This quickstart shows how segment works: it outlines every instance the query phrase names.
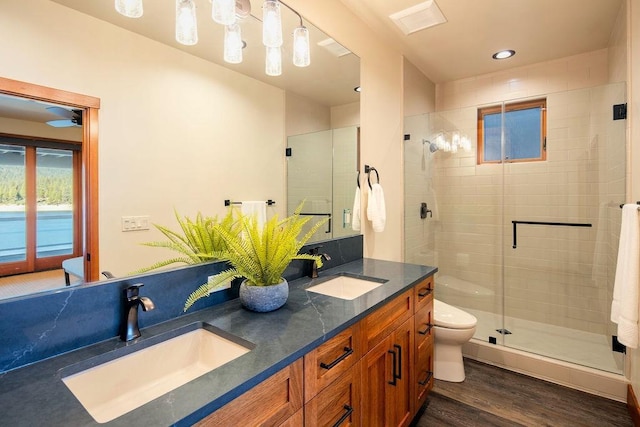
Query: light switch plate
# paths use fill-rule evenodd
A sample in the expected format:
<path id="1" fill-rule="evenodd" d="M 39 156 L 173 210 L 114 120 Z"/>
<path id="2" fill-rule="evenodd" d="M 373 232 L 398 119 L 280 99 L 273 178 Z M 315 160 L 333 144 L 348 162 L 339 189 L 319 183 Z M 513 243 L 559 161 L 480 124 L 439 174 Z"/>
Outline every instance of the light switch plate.
<path id="1" fill-rule="evenodd" d="M 150 215 L 144 215 L 142 216 L 121 216 L 121 228 L 123 232 L 149 230 L 150 228 Z"/>

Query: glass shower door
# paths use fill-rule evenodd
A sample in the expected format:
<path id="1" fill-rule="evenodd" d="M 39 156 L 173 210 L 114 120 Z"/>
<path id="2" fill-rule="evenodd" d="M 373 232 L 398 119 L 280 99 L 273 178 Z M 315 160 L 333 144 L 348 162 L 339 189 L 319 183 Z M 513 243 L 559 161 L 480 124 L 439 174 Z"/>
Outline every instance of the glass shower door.
<path id="1" fill-rule="evenodd" d="M 612 119 L 612 105 L 624 103 L 625 92 L 624 83 L 546 95 L 547 123 L 546 160 L 537 162 L 504 162 L 504 303 L 505 307 L 504 342 L 506 346 L 577 364 L 616 373 L 623 373 L 622 354 L 611 351 L 611 325 L 609 317 L 621 211 L 619 207 L 625 196 L 625 122 Z M 506 137 L 504 153 L 510 151 Z"/>

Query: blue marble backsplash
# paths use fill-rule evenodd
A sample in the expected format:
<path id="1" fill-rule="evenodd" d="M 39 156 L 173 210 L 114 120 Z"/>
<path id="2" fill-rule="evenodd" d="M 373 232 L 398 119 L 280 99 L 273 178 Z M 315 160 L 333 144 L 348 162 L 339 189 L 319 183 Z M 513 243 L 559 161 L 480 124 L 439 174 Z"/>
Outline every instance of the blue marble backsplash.
<path id="1" fill-rule="evenodd" d="M 155 305 L 155 310 L 139 313 L 139 323 L 142 328 L 182 316 L 184 303 L 190 293 L 206 281 L 207 277 L 225 269 L 225 263 L 217 262 L 177 268 L 173 270 L 105 281 L 0 301 L 0 373 L 4 372 L 76 349 L 118 336 L 123 307 L 122 290 L 131 285 L 141 283 L 140 295 L 150 297 Z M 330 254 L 331 260 L 324 262 L 326 269 L 363 258 L 363 237 L 359 235 L 311 244 L 304 247 L 301 252 L 305 252 L 314 247 L 322 246 L 320 252 Z M 239 281 L 229 289 L 213 294 L 209 297 L 199 300 L 188 312 L 193 312 L 238 297 Z M 307 274 L 308 262 L 294 261 L 285 272 L 285 279 L 294 280 Z"/>

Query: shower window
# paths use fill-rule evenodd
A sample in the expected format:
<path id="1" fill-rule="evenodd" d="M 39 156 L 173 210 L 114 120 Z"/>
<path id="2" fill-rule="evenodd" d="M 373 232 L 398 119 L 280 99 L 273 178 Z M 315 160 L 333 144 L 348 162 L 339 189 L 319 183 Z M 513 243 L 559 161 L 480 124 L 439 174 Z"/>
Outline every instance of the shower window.
<path id="1" fill-rule="evenodd" d="M 502 105 L 492 106 L 478 109 L 478 164 L 489 163 L 532 161 L 542 161 L 546 159 L 546 99 L 537 100 L 514 103 L 504 105 L 504 116 Z M 504 150 L 501 142 L 503 130 L 505 139 Z"/>

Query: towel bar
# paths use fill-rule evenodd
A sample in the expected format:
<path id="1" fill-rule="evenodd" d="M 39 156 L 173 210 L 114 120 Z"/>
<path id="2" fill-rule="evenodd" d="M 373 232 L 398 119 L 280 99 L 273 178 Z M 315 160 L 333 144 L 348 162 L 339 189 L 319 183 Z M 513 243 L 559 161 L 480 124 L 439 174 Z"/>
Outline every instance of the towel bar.
<path id="1" fill-rule="evenodd" d="M 226 206 L 235 205 L 242 205 L 242 202 L 233 202 L 229 199 L 225 199 L 224 201 L 224 205 Z M 270 199 L 265 202 L 268 206 L 270 206 L 275 204 L 277 203 L 273 200 Z"/>
<path id="2" fill-rule="evenodd" d="M 637 201 L 636 204 L 639 205 L 638 208 L 639 211 L 640 209 L 640 201 Z M 622 209 L 624 205 L 625 204 L 621 204 L 618 206 Z"/>

